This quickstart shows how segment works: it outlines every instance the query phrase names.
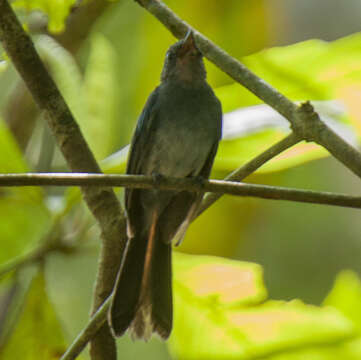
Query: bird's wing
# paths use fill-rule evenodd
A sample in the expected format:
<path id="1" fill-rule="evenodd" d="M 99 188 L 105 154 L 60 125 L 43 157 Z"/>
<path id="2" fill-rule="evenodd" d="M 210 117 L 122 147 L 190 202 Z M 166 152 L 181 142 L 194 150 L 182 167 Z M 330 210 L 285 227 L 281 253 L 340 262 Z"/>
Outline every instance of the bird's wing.
<path id="1" fill-rule="evenodd" d="M 147 153 L 147 147 L 152 144 L 150 142 L 154 128 L 154 120 L 156 116 L 158 110 L 157 101 L 159 94 L 159 86 L 150 95 L 138 120 L 134 135 L 132 141 L 128 160 L 127 165 L 126 174 L 139 174 L 140 170 L 143 160 Z"/>
<path id="2" fill-rule="evenodd" d="M 138 120 L 134 135 L 132 139 L 127 166 L 126 173 L 135 175 L 137 174 L 141 174 L 141 168 L 145 157 L 147 156 L 149 147 L 152 146 L 152 136 L 154 133 L 154 120 L 158 111 L 157 100 L 159 93 L 158 87 L 150 95 Z M 132 191 L 129 189 L 125 194 L 125 198 L 126 204 L 130 195 L 131 196 Z"/>

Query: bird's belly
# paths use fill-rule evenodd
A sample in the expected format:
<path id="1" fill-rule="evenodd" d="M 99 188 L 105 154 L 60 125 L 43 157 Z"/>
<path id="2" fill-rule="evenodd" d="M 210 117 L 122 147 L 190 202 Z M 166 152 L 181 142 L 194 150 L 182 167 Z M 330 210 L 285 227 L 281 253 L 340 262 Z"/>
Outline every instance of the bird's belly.
<path id="1" fill-rule="evenodd" d="M 167 176 L 177 177 L 194 176 L 198 175 L 205 163 L 208 157 L 213 144 L 212 139 L 203 129 L 199 127 L 187 128 L 183 127 L 177 128 L 171 126 L 164 129 L 157 130 L 151 152 L 149 153 L 148 164 L 146 174 L 157 173 Z"/>

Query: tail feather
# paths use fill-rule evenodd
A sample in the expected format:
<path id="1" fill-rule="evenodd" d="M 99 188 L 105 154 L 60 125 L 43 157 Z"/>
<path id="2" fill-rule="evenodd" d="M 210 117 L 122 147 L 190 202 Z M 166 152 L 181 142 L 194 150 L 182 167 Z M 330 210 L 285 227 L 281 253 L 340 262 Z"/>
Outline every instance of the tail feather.
<path id="1" fill-rule="evenodd" d="M 154 330 L 163 338 L 165 339 L 169 337 L 172 327 L 173 306 L 172 295 L 172 283 L 171 244 L 158 241 L 156 245 L 154 260 L 155 258 L 156 260 L 153 265 L 151 282 L 152 286 L 152 316 L 154 324 L 156 325 Z"/>
<path id="2" fill-rule="evenodd" d="M 147 236 L 141 236 L 129 239 L 115 285 L 115 290 L 109 314 L 109 322 L 112 330 L 115 336 L 122 336 L 131 324 L 136 313 L 140 293 L 143 274 L 145 256 L 147 245 Z"/>
<path id="3" fill-rule="evenodd" d="M 172 299 L 171 276 L 171 245 L 161 241 L 157 234 L 154 224 L 147 236 L 131 238 L 129 242 L 124 261 L 121 267 L 116 284 L 116 288 L 110 311 L 110 323 L 115 336 L 121 336 L 129 328 L 132 338 L 148 340 L 154 331 L 159 334 L 164 339 L 168 338 L 172 327 Z"/>

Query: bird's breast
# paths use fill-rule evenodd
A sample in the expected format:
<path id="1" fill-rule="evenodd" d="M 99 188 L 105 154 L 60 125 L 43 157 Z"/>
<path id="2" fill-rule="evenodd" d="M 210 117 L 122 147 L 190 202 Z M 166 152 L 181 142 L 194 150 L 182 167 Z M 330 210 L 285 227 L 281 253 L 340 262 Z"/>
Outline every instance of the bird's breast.
<path id="1" fill-rule="evenodd" d="M 209 99 L 194 95 L 185 96 L 183 93 L 176 97 L 172 97 L 169 101 L 162 103 L 158 114 L 157 124 L 152 135 L 152 139 L 151 150 L 148 157 L 146 173 L 156 172 L 167 176 L 182 177 L 191 175 L 194 176 L 198 175 L 205 163 L 214 144 L 217 140 L 218 134 L 217 116 L 209 106 Z"/>

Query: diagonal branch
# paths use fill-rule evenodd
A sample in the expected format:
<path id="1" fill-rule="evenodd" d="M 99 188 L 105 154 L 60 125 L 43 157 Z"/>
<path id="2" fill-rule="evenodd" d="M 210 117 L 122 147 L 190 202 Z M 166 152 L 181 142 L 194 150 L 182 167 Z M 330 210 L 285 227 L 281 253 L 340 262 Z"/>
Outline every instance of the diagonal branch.
<path id="1" fill-rule="evenodd" d="M 82 352 L 88 343 L 97 333 L 101 328 L 106 321 L 108 312 L 112 299 L 112 295 L 110 295 L 92 316 L 88 323 L 78 335 L 74 340 L 72 344 L 68 347 L 67 351 L 63 354 L 60 360 L 72 360 L 76 359 L 78 355 Z"/>
<path id="2" fill-rule="evenodd" d="M 1 265 L 0 270 L 0 279 L 6 274 L 15 270 L 18 270 L 30 264 L 42 261 L 48 254 L 55 252 L 60 252 L 67 253 L 76 250 L 69 245 L 59 239 L 55 241 L 46 241 L 38 247 L 26 254 L 18 257 L 12 260 Z"/>
<path id="3" fill-rule="evenodd" d="M 241 181 L 253 173 L 263 165 L 267 162 L 281 153 L 287 149 L 297 144 L 300 140 L 298 136 L 294 132 L 275 144 L 253 159 L 238 169 L 233 172 L 224 179 L 226 181 Z M 210 206 L 223 195 L 219 193 L 210 193 L 205 196 L 203 200 L 200 208 L 196 216 L 198 216 L 201 214 Z"/>
<path id="4" fill-rule="evenodd" d="M 313 141 L 324 147 L 336 158 L 357 175 L 361 178 L 361 153 L 345 141 L 325 124 L 309 103 L 298 106 L 270 85 L 253 73 L 237 60 L 229 55 L 222 49 L 181 19 L 165 5 L 159 0 L 134 0 L 153 15 L 178 38 L 184 37 L 188 30 L 192 29 L 195 34 L 197 44 L 204 55 L 207 58 L 233 79 L 241 84 L 281 114 L 289 121 L 294 132 L 296 132 L 301 139 L 308 141 Z"/>
<path id="5" fill-rule="evenodd" d="M 16 68 L 22 77 L 39 107 L 45 114 L 51 130 L 68 164 L 72 171 L 101 173 L 100 169 L 81 133 L 79 128 L 63 98 L 39 57 L 30 38 L 25 32 L 16 17 L 7 0 L 0 0 L 0 36 L 3 45 Z M 121 254 L 125 244 L 126 236 L 124 219 L 121 215 L 120 205 L 112 189 L 99 187 L 83 187 L 82 192 L 89 208 L 98 222 L 101 229 L 103 242 L 96 284 L 93 310 L 97 309 L 111 292 L 119 266 Z M 107 359 L 116 359 L 116 351 L 115 342 L 110 333 L 107 324 L 95 339 L 95 347 L 93 359 L 102 359 L 101 354 L 107 354 Z"/>

